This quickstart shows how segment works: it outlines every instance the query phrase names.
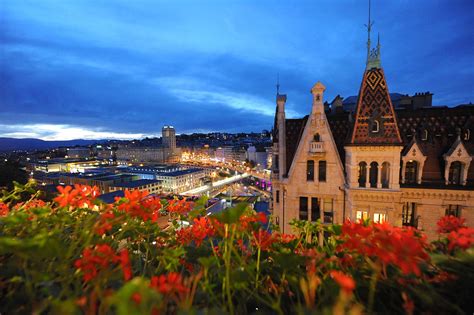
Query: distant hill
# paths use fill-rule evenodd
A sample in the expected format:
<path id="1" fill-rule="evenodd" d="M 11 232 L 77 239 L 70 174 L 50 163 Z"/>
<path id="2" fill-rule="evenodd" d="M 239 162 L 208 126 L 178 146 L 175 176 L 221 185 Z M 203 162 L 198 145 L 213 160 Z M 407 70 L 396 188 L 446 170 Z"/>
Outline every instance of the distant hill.
<path id="1" fill-rule="evenodd" d="M 55 148 L 57 147 L 74 146 L 78 145 L 83 146 L 91 145 L 91 144 L 103 142 L 105 140 L 87 140 L 79 139 L 75 140 L 53 141 L 48 141 L 32 138 L 25 138 L 21 139 L 0 137 L 0 151 L 25 150 L 41 150 Z"/>

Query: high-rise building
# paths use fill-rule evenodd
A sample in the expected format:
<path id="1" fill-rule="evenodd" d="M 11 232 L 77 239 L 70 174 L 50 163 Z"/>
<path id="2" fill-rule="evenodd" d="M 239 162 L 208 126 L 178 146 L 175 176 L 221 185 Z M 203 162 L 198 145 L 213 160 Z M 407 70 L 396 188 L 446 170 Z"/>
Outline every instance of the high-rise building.
<path id="1" fill-rule="evenodd" d="M 162 129 L 162 136 L 163 144 L 164 148 L 166 148 L 170 149 L 171 155 L 172 153 L 173 155 L 176 150 L 176 135 L 175 128 L 172 126 L 164 126 Z"/>

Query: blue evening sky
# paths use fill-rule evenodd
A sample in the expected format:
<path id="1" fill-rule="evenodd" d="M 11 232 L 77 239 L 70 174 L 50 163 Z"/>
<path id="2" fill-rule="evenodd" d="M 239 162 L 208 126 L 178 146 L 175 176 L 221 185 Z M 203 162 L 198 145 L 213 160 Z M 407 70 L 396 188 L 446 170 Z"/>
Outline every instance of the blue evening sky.
<path id="1" fill-rule="evenodd" d="M 0 137 L 35 137 L 44 139 L 131 138 L 159 135 L 163 124 L 175 125 L 178 133 L 217 131 L 239 132 L 258 131 L 272 127 L 275 104 L 275 88 L 277 72 L 280 76 L 281 92 L 288 94 L 287 117 L 298 117 L 307 114 L 311 108 L 310 87 L 319 80 L 326 85 L 325 100 L 331 101 L 337 94 L 345 97 L 357 94 L 365 65 L 366 45 L 367 1 L 359 0 L 264 1 L 218 1 L 196 0 L 191 1 L 71 0 L 1 0 L 0 5 Z M 474 0 L 372 0 L 372 17 L 375 22 L 372 40 L 381 32 L 382 60 L 390 91 L 409 94 L 428 91 L 434 93 L 433 104 L 452 106 L 473 101 L 474 79 Z"/>

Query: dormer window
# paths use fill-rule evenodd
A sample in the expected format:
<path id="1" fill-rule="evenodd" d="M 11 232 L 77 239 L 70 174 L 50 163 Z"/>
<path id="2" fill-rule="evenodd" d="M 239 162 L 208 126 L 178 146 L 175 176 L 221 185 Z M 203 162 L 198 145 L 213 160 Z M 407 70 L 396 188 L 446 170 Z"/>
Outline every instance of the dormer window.
<path id="1" fill-rule="evenodd" d="M 421 140 L 426 141 L 428 140 L 428 130 L 426 129 L 424 129 L 422 133 L 422 135 Z"/>
<path id="2" fill-rule="evenodd" d="M 470 140 L 470 129 L 466 129 L 466 131 L 464 135 L 464 140 L 466 141 Z"/>
<path id="3" fill-rule="evenodd" d="M 378 120 L 374 120 L 372 123 L 372 127 L 371 129 L 372 133 L 378 133 L 380 130 L 380 124 Z"/>

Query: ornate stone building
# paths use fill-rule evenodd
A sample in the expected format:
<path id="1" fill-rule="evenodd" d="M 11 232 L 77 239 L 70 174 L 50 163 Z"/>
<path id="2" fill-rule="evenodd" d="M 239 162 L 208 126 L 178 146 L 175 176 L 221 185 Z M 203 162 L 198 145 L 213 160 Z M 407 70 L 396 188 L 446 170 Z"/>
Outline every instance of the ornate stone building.
<path id="1" fill-rule="evenodd" d="M 374 222 L 388 221 L 396 226 L 413 226 L 426 232 L 429 237 L 434 238 L 436 234 L 436 223 L 440 217 L 449 214 L 464 217 L 469 226 L 474 226 L 474 138 L 474 105 L 461 105 L 453 108 L 437 107 L 404 106 L 397 109 L 393 106 L 380 60 L 380 44 L 374 49 L 370 50 L 370 22 L 367 47 L 367 60 L 355 111 L 346 111 L 339 107 L 334 111 L 323 104 L 324 85 L 319 82 L 311 89 L 313 100 L 311 114 L 300 119 L 285 119 L 286 95 L 278 94 L 273 137 L 273 196 L 272 207 L 275 221 L 286 234 L 291 232 L 290 223 L 293 219 L 340 223 L 345 219 L 357 220 L 370 218 Z"/>

